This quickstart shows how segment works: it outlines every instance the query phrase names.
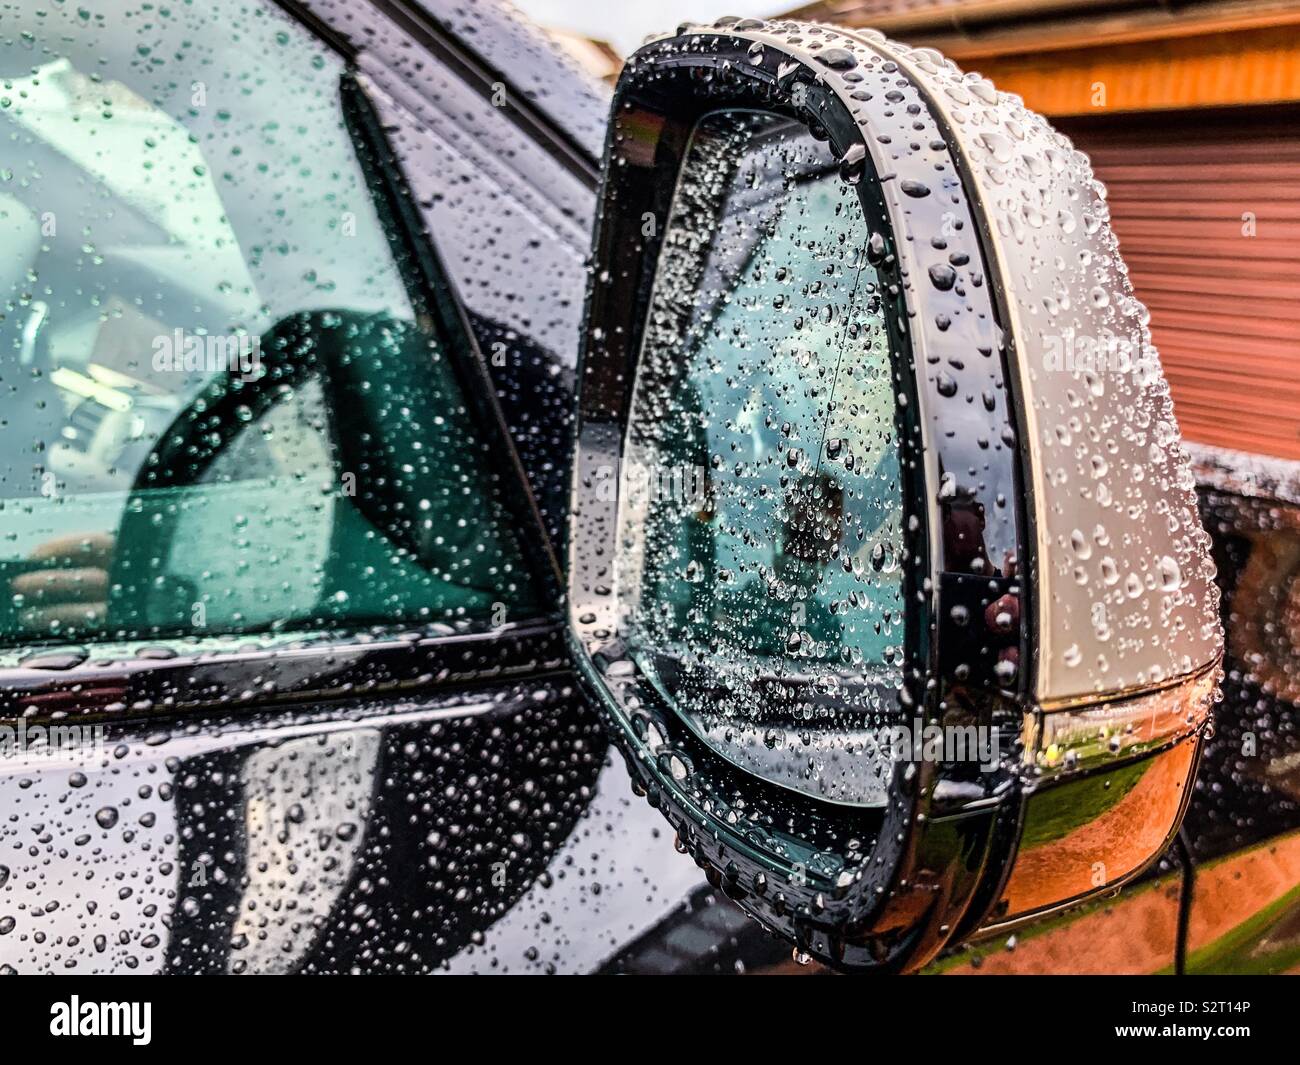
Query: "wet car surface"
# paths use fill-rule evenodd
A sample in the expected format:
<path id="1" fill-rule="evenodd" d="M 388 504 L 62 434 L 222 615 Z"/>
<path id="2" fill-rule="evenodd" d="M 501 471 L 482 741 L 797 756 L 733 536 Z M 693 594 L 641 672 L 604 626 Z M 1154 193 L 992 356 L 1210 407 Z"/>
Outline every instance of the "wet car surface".
<path id="1" fill-rule="evenodd" d="M 0 966 L 16 972 L 753 972 L 819 969 L 731 901 L 744 897 L 646 801 L 569 664 L 555 610 L 570 516 L 570 448 L 589 244 L 608 101 L 511 15 L 490 4 L 364 5 L 316 3 L 298 24 L 268 6 L 268 57 L 294 50 L 304 78 L 287 96 L 272 83 L 243 88 L 269 110 L 235 136 L 221 131 L 233 119 L 181 101 L 204 156 L 192 162 L 234 188 L 210 208 L 274 185 L 272 202 L 229 222 L 236 249 L 287 209 L 300 229 L 363 226 L 361 244 L 261 246 L 242 276 L 193 282 L 258 339 L 267 374 L 240 390 L 204 377 L 157 396 L 129 361 L 58 375 L 65 397 L 33 399 L 33 411 L 69 410 L 57 425 L 34 422 L 30 435 L 70 440 L 52 497 L 26 454 L 5 469 L 27 520 L 4 559 L 11 655 L 6 720 L 79 729 L 77 739 L 0 762 Z M 1297 552 L 1284 476 L 1202 454 L 1201 517 L 1213 540 L 1228 648 L 1216 736 L 1206 743 L 1178 849 L 1118 895 L 948 953 L 934 971 L 1054 971 L 1093 962 L 1107 971 L 1294 967 L 1295 706 L 1291 580 Z M 763 397 L 768 415 L 709 428 L 732 462 L 708 476 L 738 503 L 707 546 L 684 511 L 656 516 L 634 651 L 682 701 L 687 725 L 709 749 L 774 783 L 766 755 L 802 726 L 779 713 L 738 730 L 715 728 L 712 678 L 669 670 L 723 634 L 742 650 L 744 684 L 766 683 L 769 658 L 802 654 L 816 689 L 837 688 L 833 644 L 845 602 L 890 616 L 853 647 L 899 687 L 903 585 L 879 587 L 905 554 L 901 473 L 884 446 L 857 457 L 881 492 L 863 502 L 828 481 L 823 457 L 846 465 L 838 438 L 888 440 L 895 412 L 885 370 L 852 395 L 855 420 L 816 440 L 816 390 Z M 218 313 L 154 281 L 175 266 L 149 264 L 143 283 L 94 238 L 81 251 L 43 248 L 68 277 L 30 267 L 45 291 L 38 335 L 57 337 L 46 370 L 71 369 L 77 300 L 126 285 L 151 311 L 146 325 L 125 298 L 94 342 L 92 364 L 161 323 L 199 330 Z M 946 553 L 998 584 L 987 626 L 1001 638 L 982 665 L 1007 684 L 1016 679 L 1017 483 L 990 477 L 951 497 Z M 699 348 L 699 390 L 641 394 L 646 450 L 687 452 L 697 441 L 676 431 L 745 377 L 743 342 Z M 106 110 L 149 115 L 154 137 L 177 135 L 160 100 L 174 87 L 165 59 L 125 58 L 116 29 L 98 21 L 90 38 L 123 65 Z M 783 250 L 788 276 L 733 269 L 756 300 L 780 300 L 779 285 L 811 285 L 852 307 L 859 278 L 818 247 L 805 259 Z M 31 149 L 27 178 L 70 159 L 122 200 L 82 223 L 109 234 L 127 207 L 161 210 L 57 131 Z M 113 389 L 149 395 L 150 424 L 92 470 L 84 440 L 90 403 L 113 409 Z M 772 222 L 768 238 L 802 248 L 799 225 L 871 248 L 830 199 Z M 336 153 L 313 161 L 282 143 L 269 111 L 301 103 Z M 803 775 L 799 788 L 870 808 L 881 805 L 882 773 Z M 981 426 L 997 404 L 975 370 L 952 364 L 934 379 L 939 397 L 970 393 Z M 849 518 L 861 560 L 823 583 L 825 526 Z M 768 568 L 781 568 L 782 602 L 807 601 L 814 623 L 754 612 Z M 1225 913 L 1205 886 L 1246 859 L 1257 887 Z M 75 517 L 41 503 L 89 488 L 118 496 Z M 243 472 L 279 462 L 257 494 L 220 509 Z M 874 726 L 896 709 L 864 685 L 854 710 Z M 807 165 L 817 150 L 796 137 L 778 143 L 779 166 Z M 877 358 L 887 358 L 883 279 L 872 283 Z M 161 13 L 122 36 L 162 54 Z M 78 108 L 100 108 L 94 91 L 59 67 Z M 1012 439 L 982 435 L 974 454 L 1010 452 Z M 954 289 L 956 271 L 926 275 L 938 298 Z M 705 572 L 725 590 L 705 605 L 695 591 Z M 1007 146 L 990 136 L 982 166 L 999 168 Z M 468 369 L 454 354 L 471 337 L 484 360 Z M 805 378 L 837 378 L 838 368 L 811 357 Z M 402 222 L 427 230 L 427 247 L 397 238 Z M 683 602 L 661 589 L 692 565 Z M 1055 647 L 1054 667 L 1068 673 L 1078 645 Z M 222 637 L 217 647 L 194 619 L 196 605 Z M 1124 615 L 1121 634 L 1139 640 L 1143 618 Z M 1070 606 L 1095 619 L 1089 587 Z M 396 159 L 410 186 L 383 183 Z M 761 481 L 766 512 L 743 494 Z M 101 285 L 104 257 L 120 272 Z M 425 352 L 434 371 L 409 373 Z"/>

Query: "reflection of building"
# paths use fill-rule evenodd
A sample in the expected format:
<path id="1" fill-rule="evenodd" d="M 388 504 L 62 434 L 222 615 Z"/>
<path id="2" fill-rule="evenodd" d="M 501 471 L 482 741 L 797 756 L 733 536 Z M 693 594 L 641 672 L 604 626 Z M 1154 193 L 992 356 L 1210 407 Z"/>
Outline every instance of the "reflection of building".
<path id="1" fill-rule="evenodd" d="M 967 70 L 977 70 L 1043 113 L 1089 155 L 1108 190 L 1114 225 L 1138 294 L 1151 308 L 1153 332 L 1174 394 L 1179 421 L 1189 439 L 1300 459 L 1300 153 L 1300 4 L 1275 0 L 1212 0 L 1168 5 L 1148 0 L 822 0 L 791 12 L 796 17 L 874 27 L 901 41 L 937 48 Z"/>

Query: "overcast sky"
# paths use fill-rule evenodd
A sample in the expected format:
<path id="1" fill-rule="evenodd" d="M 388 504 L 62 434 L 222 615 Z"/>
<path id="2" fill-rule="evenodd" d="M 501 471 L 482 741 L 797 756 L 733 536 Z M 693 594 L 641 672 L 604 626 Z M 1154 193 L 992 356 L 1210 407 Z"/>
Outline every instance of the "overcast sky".
<path id="1" fill-rule="evenodd" d="M 648 34 L 673 30 L 682 21 L 706 21 L 725 15 L 765 15 L 791 10 L 800 0 L 661 0 L 511 0 L 515 5 L 540 24 L 607 41 L 625 55 L 635 49 Z"/>

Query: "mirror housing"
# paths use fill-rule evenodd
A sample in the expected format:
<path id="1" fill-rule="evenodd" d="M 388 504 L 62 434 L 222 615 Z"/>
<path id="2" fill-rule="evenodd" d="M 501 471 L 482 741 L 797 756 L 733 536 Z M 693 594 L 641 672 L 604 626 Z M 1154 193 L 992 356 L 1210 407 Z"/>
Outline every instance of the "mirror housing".
<path id="1" fill-rule="evenodd" d="M 872 33 L 796 22 L 729 19 L 649 42 L 629 60 L 616 91 L 607 142 L 582 355 L 568 574 L 570 640 L 583 686 L 603 712 L 636 784 L 677 829 L 679 843 L 751 916 L 794 941 L 796 953 L 845 969 L 912 970 L 951 942 L 981 929 L 1002 928 L 1127 882 L 1163 853 L 1180 821 L 1216 688 L 1222 643 L 1212 565 L 1164 379 L 1086 159 L 1019 101 L 927 50 L 913 50 Z M 627 579 L 618 534 L 629 421 L 684 162 L 700 119 L 730 109 L 794 118 L 828 146 L 866 219 L 897 397 L 896 446 L 908 536 L 903 568 L 904 635 L 895 720 L 918 738 L 908 755 L 894 758 L 886 802 L 874 807 L 822 801 L 748 771 L 700 740 L 630 645 Z M 982 765 L 919 738 L 972 728 L 991 738 L 999 757 Z"/>

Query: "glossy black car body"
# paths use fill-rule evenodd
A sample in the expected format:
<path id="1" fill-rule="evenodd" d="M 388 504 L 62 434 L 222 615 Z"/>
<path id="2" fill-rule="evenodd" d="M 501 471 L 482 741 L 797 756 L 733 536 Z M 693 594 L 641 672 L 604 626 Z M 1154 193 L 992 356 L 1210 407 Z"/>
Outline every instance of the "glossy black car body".
<path id="1" fill-rule="evenodd" d="M 141 660 L 124 669 L 92 662 L 30 662 L 5 678 L 8 708 L 93 714 L 110 729 L 109 756 L 97 765 L 8 764 L 0 784 L 10 816 L 0 828 L 0 897 L 43 909 L 0 947 L 6 964 L 22 971 L 314 972 L 537 971 L 676 972 L 753 971 L 790 965 L 789 947 L 746 920 L 674 845 L 660 816 L 636 796 L 569 672 L 558 611 L 485 632 L 386 634 L 362 641 L 228 654 L 199 661 Z M 371 122 L 408 183 L 384 188 L 424 240 L 434 307 L 459 346 L 460 369 L 486 434 L 498 433 L 496 476 L 513 483 L 515 516 L 533 529 L 531 559 L 542 580 L 553 580 L 565 537 L 575 371 L 588 251 L 608 99 L 511 13 L 487 2 L 284 2 L 284 8 L 348 59 L 360 85 L 357 122 Z M 1216 542 L 1229 640 L 1225 698 L 1178 849 L 1121 896 L 1021 930 L 1010 950 L 1003 938 L 950 955 L 933 968 L 1032 971 L 1286 970 L 1300 963 L 1294 916 L 1300 878 L 1300 761 L 1287 595 L 1300 555 L 1300 497 L 1284 471 L 1205 454 L 1204 518 Z M 81 841 L 88 817 L 123 829 L 110 841 Z"/>

